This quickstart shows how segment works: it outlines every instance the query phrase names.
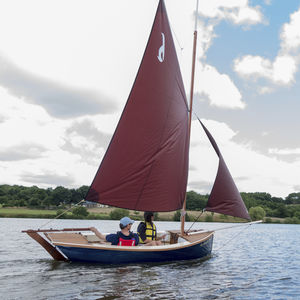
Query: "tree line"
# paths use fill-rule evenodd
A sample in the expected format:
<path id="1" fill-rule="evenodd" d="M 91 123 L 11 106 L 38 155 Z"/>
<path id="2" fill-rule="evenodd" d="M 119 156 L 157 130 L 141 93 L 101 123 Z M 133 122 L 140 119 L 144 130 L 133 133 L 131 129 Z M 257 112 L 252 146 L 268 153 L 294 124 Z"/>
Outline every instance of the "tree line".
<path id="1" fill-rule="evenodd" d="M 37 187 L 38 186 L 27 187 L 15 185 L 0 185 L 0 204 L 4 207 L 26 207 L 31 208 L 52 209 L 56 209 L 59 207 L 65 207 L 80 202 L 85 196 L 89 188 L 88 186 L 82 186 L 77 189 L 70 189 L 60 186 L 54 188 L 49 188 L 45 189 Z"/>
<path id="2" fill-rule="evenodd" d="M 77 189 L 70 189 L 60 186 L 53 188 L 42 189 L 36 186 L 28 187 L 13 185 L 0 185 L 0 205 L 3 207 L 20 207 L 54 209 L 68 207 L 81 201 L 85 196 L 88 190 L 89 186 L 82 186 Z M 296 224 L 297 218 L 300 223 L 300 193 L 290 193 L 286 198 L 272 197 L 269 193 L 259 192 L 253 193 L 240 193 L 249 212 L 250 208 L 261 207 L 265 212 L 265 217 L 290 218 L 294 218 Z M 205 208 L 209 195 L 202 195 L 190 190 L 187 194 L 187 201 L 186 206 L 187 210 L 202 210 Z"/>

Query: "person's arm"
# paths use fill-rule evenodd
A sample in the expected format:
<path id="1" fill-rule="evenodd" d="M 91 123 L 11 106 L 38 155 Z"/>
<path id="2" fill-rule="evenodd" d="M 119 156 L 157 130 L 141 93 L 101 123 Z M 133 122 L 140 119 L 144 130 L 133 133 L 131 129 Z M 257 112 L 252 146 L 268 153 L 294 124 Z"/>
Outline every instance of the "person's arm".
<path id="1" fill-rule="evenodd" d="M 158 239 L 158 241 L 163 239 L 168 235 L 166 234 L 163 235 L 156 238 L 157 241 Z"/>
<path id="2" fill-rule="evenodd" d="M 91 227 L 90 230 L 95 233 L 96 236 L 100 238 L 98 239 L 105 240 L 106 240 L 106 235 L 104 235 L 98 231 L 95 227 Z"/>

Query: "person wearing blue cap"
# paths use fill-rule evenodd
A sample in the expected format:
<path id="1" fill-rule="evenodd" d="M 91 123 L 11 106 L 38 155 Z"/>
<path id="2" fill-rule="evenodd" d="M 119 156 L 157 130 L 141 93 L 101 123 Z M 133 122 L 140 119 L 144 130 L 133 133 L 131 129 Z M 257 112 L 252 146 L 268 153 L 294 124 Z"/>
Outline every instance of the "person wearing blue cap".
<path id="1" fill-rule="evenodd" d="M 139 236 L 131 231 L 130 232 L 131 227 L 134 222 L 134 220 L 132 220 L 128 217 L 124 217 L 120 220 L 120 224 L 119 224 L 121 231 L 119 231 L 115 234 L 112 234 L 104 235 L 98 231 L 95 227 L 91 227 L 90 230 L 95 233 L 95 235 L 99 237 L 102 240 L 109 242 L 113 245 L 126 246 L 137 246 L 139 243 Z"/>

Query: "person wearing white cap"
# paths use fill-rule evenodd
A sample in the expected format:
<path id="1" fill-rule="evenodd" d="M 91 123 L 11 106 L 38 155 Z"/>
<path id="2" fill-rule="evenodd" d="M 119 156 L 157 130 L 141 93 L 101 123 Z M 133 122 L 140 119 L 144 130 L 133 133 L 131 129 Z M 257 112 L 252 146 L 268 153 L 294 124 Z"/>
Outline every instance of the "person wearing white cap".
<path id="1" fill-rule="evenodd" d="M 102 240 L 109 242 L 113 245 L 126 246 L 137 246 L 139 242 L 139 238 L 137 234 L 130 231 L 131 227 L 134 222 L 134 220 L 132 220 L 128 217 L 124 217 L 120 220 L 120 224 L 119 224 L 121 231 L 119 231 L 115 234 L 112 234 L 104 235 L 98 231 L 95 227 L 91 227 L 90 230 L 95 233 L 95 235 L 99 237 Z"/>

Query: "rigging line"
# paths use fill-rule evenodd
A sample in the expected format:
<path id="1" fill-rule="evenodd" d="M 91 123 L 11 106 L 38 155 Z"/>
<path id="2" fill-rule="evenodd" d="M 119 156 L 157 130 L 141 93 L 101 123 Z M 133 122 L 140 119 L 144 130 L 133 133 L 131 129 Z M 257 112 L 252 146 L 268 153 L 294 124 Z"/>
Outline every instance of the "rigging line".
<path id="1" fill-rule="evenodd" d="M 182 47 L 176 34 L 176 33 L 171 24 L 170 25 L 171 30 L 175 37 L 175 39 L 181 51 L 181 54 L 184 49 L 184 47 Z"/>
<path id="2" fill-rule="evenodd" d="M 204 212 L 204 208 L 200 214 L 192 224 L 186 232 L 187 234 L 193 226 L 194 226 L 195 222 L 199 221 L 198 220 Z"/>
<path id="3" fill-rule="evenodd" d="M 239 231 L 238 233 L 228 240 L 222 245 L 217 249 L 215 250 L 218 251 L 228 245 L 229 243 L 230 242 L 244 231 L 249 228 L 252 224 L 250 223 L 249 225 Z"/>
<path id="4" fill-rule="evenodd" d="M 39 230 L 55 220 L 66 213 L 74 208 L 75 207 L 70 207 L 70 208 L 64 211 L 58 215 L 54 218 L 44 224 L 37 229 Z M 83 200 L 82 200 L 76 204 L 74 205 L 76 206 L 83 202 L 85 202 L 84 198 Z"/>

